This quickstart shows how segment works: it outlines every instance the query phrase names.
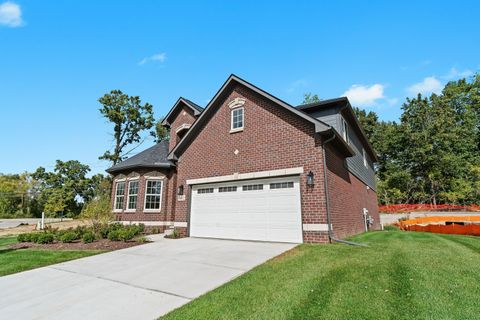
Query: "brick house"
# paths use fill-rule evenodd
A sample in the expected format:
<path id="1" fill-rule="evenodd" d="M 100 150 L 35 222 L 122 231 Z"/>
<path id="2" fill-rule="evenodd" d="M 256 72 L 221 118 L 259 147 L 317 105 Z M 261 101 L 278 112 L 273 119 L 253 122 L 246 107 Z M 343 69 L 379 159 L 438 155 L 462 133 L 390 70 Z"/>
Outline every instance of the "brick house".
<path id="1" fill-rule="evenodd" d="M 162 123 L 170 129 L 170 140 L 162 142 L 108 169 L 113 176 L 112 205 L 117 220 L 127 223 L 143 223 L 166 230 L 174 228 L 186 236 L 282 242 L 326 242 L 380 227 L 373 165 L 377 158 L 358 121 L 347 98 L 340 98 L 294 107 L 236 76 L 231 75 L 204 109 L 187 99 L 179 98 Z"/>

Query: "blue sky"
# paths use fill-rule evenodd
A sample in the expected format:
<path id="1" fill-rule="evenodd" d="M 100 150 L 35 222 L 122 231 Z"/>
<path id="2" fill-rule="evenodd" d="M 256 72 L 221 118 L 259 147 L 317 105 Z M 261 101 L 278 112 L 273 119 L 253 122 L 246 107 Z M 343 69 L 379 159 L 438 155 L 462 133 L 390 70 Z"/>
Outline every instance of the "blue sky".
<path id="1" fill-rule="evenodd" d="M 65 160 L 76 159 L 91 166 L 93 173 L 102 172 L 109 164 L 97 158 L 112 145 L 111 126 L 101 118 L 97 99 L 111 89 L 120 89 L 131 95 L 138 95 L 145 101 L 153 104 L 156 117 L 166 114 L 178 97 L 183 96 L 204 106 L 230 74 L 234 73 L 292 104 L 299 104 L 305 91 L 315 93 L 324 99 L 347 95 L 353 104 L 376 112 L 385 120 L 398 120 L 402 102 L 415 92 L 436 92 L 449 80 L 470 75 L 480 69 L 480 23 L 478 19 L 480 4 L 474 1 L 354 1 L 203 1 L 39 1 L 0 1 L 0 172 L 11 173 L 35 170 L 39 165 L 51 169 L 57 159 Z M 154 143 L 148 139 L 138 150 L 144 149 Z"/>

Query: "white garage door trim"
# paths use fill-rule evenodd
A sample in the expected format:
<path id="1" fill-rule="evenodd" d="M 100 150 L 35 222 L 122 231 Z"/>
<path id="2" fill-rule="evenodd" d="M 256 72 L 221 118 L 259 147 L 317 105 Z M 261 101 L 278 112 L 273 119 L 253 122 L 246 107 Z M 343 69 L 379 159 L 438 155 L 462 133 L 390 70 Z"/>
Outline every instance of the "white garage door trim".
<path id="1" fill-rule="evenodd" d="M 190 236 L 197 237 L 218 238 L 246 240 L 303 243 L 300 192 L 300 179 L 297 175 L 275 178 L 234 181 L 196 185 L 192 186 L 190 218 Z M 262 189 L 246 186 L 262 185 Z"/>

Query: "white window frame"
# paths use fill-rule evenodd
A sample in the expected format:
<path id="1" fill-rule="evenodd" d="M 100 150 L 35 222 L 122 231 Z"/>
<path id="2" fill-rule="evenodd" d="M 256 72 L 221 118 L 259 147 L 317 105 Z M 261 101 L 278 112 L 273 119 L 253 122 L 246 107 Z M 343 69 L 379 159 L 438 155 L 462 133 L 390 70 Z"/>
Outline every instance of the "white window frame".
<path id="1" fill-rule="evenodd" d="M 342 119 L 342 134 L 344 139 L 347 143 L 348 144 L 350 143 L 349 134 L 349 130 L 347 121 L 343 118 Z"/>
<path id="2" fill-rule="evenodd" d="M 123 212 L 125 205 L 125 195 L 126 187 L 125 189 L 126 184 L 125 180 L 118 180 L 116 181 L 115 182 L 115 187 L 114 204 L 113 211 L 116 212 Z M 117 195 L 119 184 L 123 184 L 124 186 L 124 190 L 123 195 L 119 196 Z M 117 201 L 118 197 L 123 197 L 123 204 L 122 208 L 118 209 L 117 208 Z"/>
<path id="3" fill-rule="evenodd" d="M 366 152 L 364 148 L 362 148 L 363 162 L 364 165 L 367 169 L 368 165 Z"/>
<path id="4" fill-rule="evenodd" d="M 128 181 L 128 186 L 127 199 L 125 209 L 126 207 L 125 212 L 136 212 L 138 205 L 138 198 L 140 186 L 139 180 L 137 179 L 133 179 Z M 129 207 L 130 199 L 131 196 L 137 196 L 136 205 L 134 209 L 130 209 Z M 135 194 L 130 194 L 130 184 L 133 182 L 137 182 L 137 193 Z"/>
<path id="5" fill-rule="evenodd" d="M 244 130 L 245 122 L 245 112 L 244 107 L 239 107 L 231 110 L 231 128 L 230 133 L 242 131 Z M 242 126 L 237 128 L 235 128 L 233 127 L 234 123 L 233 118 L 234 120 L 234 112 L 235 112 L 239 111 L 240 109 L 242 113 Z"/>
<path id="6" fill-rule="evenodd" d="M 144 212 L 160 212 L 162 208 L 162 201 L 163 197 L 164 187 L 163 179 L 159 178 L 146 178 L 145 180 L 144 199 L 144 203 L 143 208 Z M 160 195 L 160 204 L 158 209 L 146 209 L 146 200 L 148 195 L 152 196 L 153 195 L 155 196 L 156 194 L 147 194 L 147 190 L 148 182 L 150 181 L 159 181 L 161 186 Z"/>

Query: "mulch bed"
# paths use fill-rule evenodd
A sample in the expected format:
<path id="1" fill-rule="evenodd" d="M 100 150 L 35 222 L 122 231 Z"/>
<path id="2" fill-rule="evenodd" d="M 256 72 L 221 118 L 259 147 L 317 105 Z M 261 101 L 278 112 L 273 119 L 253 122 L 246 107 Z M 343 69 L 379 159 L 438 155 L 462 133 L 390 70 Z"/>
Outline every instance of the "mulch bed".
<path id="1" fill-rule="evenodd" d="M 123 241 L 111 241 L 107 239 L 102 239 L 86 244 L 81 241 L 77 241 L 70 243 L 55 242 L 51 244 L 39 244 L 27 242 L 23 243 L 16 243 L 8 246 L 8 248 L 13 249 L 25 249 L 30 248 L 52 250 L 105 250 L 109 251 L 121 249 L 135 246 L 145 244 L 134 240 L 125 242 Z"/>

